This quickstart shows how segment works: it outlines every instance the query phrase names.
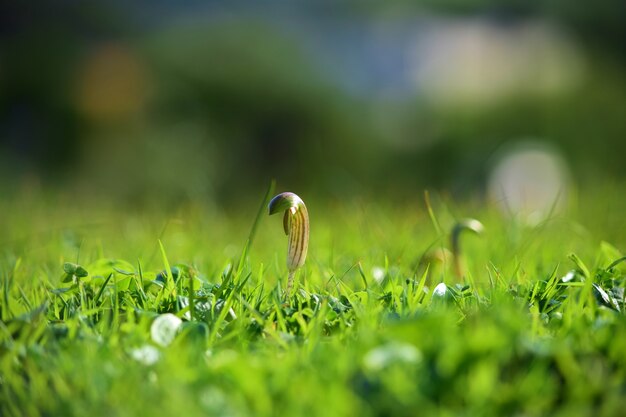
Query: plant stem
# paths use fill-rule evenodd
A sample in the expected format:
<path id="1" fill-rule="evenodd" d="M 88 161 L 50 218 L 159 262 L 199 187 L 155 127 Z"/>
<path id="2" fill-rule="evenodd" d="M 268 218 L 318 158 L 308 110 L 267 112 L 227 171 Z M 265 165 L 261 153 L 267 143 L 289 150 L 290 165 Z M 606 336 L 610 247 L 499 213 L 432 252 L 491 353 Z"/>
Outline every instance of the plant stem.
<path id="1" fill-rule="evenodd" d="M 289 273 L 287 284 L 286 293 L 285 295 L 287 300 L 290 298 L 291 292 L 293 285 L 294 278 L 295 274 L 295 270 L 290 270 Z"/>

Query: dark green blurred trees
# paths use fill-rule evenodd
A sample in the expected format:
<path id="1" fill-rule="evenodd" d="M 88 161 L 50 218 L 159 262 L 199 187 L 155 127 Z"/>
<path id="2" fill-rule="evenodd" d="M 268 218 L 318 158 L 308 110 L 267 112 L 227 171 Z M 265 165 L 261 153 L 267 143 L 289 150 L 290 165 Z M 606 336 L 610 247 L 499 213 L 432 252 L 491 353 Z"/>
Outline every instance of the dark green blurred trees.
<path id="1" fill-rule="evenodd" d="M 231 7 L 157 3 L 129 8 L 115 2 L 96 5 L 38 3 L 5 5 L 0 22 L 0 169 L 6 185 L 19 185 L 24 178 L 120 195 L 133 198 L 158 194 L 164 198 L 235 197 L 264 186 L 270 178 L 277 178 L 281 187 L 310 189 L 320 193 L 416 192 L 428 185 L 467 194 L 482 187 L 493 155 L 504 142 L 531 137 L 555 143 L 568 158 L 575 177 L 584 182 L 605 178 L 625 178 L 626 167 L 623 163 L 626 107 L 623 2 L 607 0 L 588 7 L 558 0 L 540 3 L 480 1 L 468 2 L 448 1 L 397 2 L 383 7 L 380 2 L 344 2 L 334 8 L 326 1 L 316 5 L 271 3 L 261 10 L 247 1 Z M 588 67 L 580 83 L 568 91 L 547 97 L 520 92 L 488 105 L 441 106 L 423 99 L 419 92 L 386 102 L 375 94 L 351 94 L 332 73 L 328 72 L 302 40 L 298 27 L 303 22 L 321 33 L 334 24 L 368 25 L 408 18 L 476 16 L 505 26 L 536 18 L 564 27 L 582 49 Z"/>

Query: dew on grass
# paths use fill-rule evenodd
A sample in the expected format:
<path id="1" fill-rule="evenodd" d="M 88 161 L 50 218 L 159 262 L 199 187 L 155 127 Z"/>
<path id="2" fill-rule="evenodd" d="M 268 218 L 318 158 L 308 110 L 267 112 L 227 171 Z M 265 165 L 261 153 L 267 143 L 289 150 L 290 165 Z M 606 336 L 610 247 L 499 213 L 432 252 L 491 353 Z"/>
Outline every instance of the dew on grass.
<path id="1" fill-rule="evenodd" d="M 434 289 L 433 292 L 433 296 L 441 297 L 445 296 L 447 292 L 447 288 L 446 284 L 442 282 L 443 283 L 439 283 Z"/>
<path id="2" fill-rule="evenodd" d="M 376 282 L 380 284 L 383 280 L 385 276 L 385 269 L 379 266 L 375 266 L 374 268 L 373 266 L 371 273 L 373 278 Z"/>
<path id="3" fill-rule="evenodd" d="M 363 363 L 365 368 L 372 371 L 379 371 L 393 364 L 415 364 L 420 362 L 422 358 L 422 353 L 413 345 L 406 343 L 393 342 L 376 347 L 367 352 L 363 359 Z"/>
<path id="4" fill-rule="evenodd" d="M 151 345 L 145 345 L 138 348 L 131 350 L 130 354 L 133 359 L 145 365 L 149 366 L 155 364 L 159 360 L 160 356 L 160 351 L 155 347 Z"/>
<path id="5" fill-rule="evenodd" d="M 564 284 L 565 283 L 572 281 L 575 277 L 576 274 L 574 270 L 571 270 L 565 275 L 561 278 L 561 280 Z"/>
<path id="6" fill-rule="evenodd" d="M 176 316 L 170 313 L 166 313 L 159 316 L 154 320 L 151 326 L 151 337 L 154 342 L 159 345 L 165 347 L 172 343 L 179 329 L 182 324 L 182 320 Z"/>

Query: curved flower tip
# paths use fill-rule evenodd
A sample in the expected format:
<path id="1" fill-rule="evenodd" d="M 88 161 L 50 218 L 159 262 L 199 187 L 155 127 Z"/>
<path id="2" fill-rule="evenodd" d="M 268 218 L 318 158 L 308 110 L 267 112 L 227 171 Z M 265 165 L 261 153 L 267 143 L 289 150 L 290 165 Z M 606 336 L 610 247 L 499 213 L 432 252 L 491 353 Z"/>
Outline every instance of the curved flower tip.
<path id="1" fill-rule="evenodd" d="M 465 230 L 471 231 L 477 234 L 483 233 L 484 227 L 482 223 L 478 220 L 469 218 L 470 219 L 463 219 L 456 223 L 453 229 L 453 235 L 456 231 L 457 234 Z"/>
<path id="2" fill-rule="evenodd" d="M 284 210 L 283 225 L 285 233 L 288 237 L 289 243 L 287 261 L 287 265 L 290 272 L 294 271 L 303 265 L 306 259 L 308 249 L 309 233 L 309 221 L 308 212 L 306 206 L 301 198 L 295 194 L 290 192 L 284 192 L 274 197 L 270 202 L 268 208 L 270 216 Z"/>
<path id="3" fill-rule="evenodd" d="M 484 226 L 481 222 L 475 219 L 464 219 L 457 222 L 454 226 L 451 233 L 451 240 L 452 252 L 457 256 L 459 252 L 459 240 L 460 234 L 464 231 L 470 231 L 476 234 L 482 234 L 484 230 Z"/>
<path id="4" fill-rule="evenodd" d="M 458 277 L 464 276 L 460 258 L 461 256 L 460 245 L 460 236 L 463 231 L 470 231 L 476 234 L 482 234 L 484 230 L 483 224 L 479 221 L 475 219 L 464 219 L 457 222 L 453 228 L 450 236 L 452 253 L 453 253 L 455 272 Z"/>
<path id="5" fill-rule="evenodd" d="M 271 215 L 281 211 L 289 209 L 293 207 L 296 208 L 300 206 L 300 205 L 304 206 L 304 203 L 300 197 L 293 193 L 289 192 L 284 192 L 275 196 L 270 202 L 268 206 L 269 214 Z"/>

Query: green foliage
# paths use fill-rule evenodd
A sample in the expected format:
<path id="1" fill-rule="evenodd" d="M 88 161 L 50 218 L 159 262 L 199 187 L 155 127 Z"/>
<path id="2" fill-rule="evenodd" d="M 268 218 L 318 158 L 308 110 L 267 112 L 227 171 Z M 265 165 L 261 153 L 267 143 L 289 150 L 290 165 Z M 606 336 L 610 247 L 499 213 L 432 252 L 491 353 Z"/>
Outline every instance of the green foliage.
<path id="1" fill-rule="evenodd" d="M 487 234 L 464 245 L 467 273 L 464 279 L 457 278 L 451 264 L 420 266 L 423 253 L 448 244 L 440 230 L 451 230 L 455 217 L 436 202 L 427 208 L 385 209 L 373 205 L 361 210 L 347 203 L 333 211 L 319 209 L 308 261 L 289 305 L 284 303 L 281 284 L 288 272 L 281 260 L 283 238 L 269 222 L 254 221 L 255 246 L 245 243 L 252 212 L 225 220 L 215 213 L 207 222 L 204 209 L 185 207 L 167 223 L 180 224 L 164 233 L 159 214 L 110 213 L 104 230 L 73 228 L 82 243 L 75 246 L 66 229 L 42 237 L 23 224 L 41 224 L 3 202 L 8 217 L 1 222 L 0 414 L 5 416 L 140 415 L 257 415 L 366 415 L 494 415 L 619 415 L 626 404 L 626 333 L 625 306 L 626 259 L 617 247 L 590 238 L 573 219 L 554 219 L 533 227 L 515 224 L 486 209 L 471 213 L 485 223 Z M 44 212 L 50 225 L 66 224 L 77 212 L 49 207 Z M 17 245 L 14 235 L 21 232 L 30 236 Z M 428 218 L 437 214 L 437 231 Z M 237 250 L 223 250 L 238 240 Z M 133 260 L 111 259 L 111 255 Z"/>

